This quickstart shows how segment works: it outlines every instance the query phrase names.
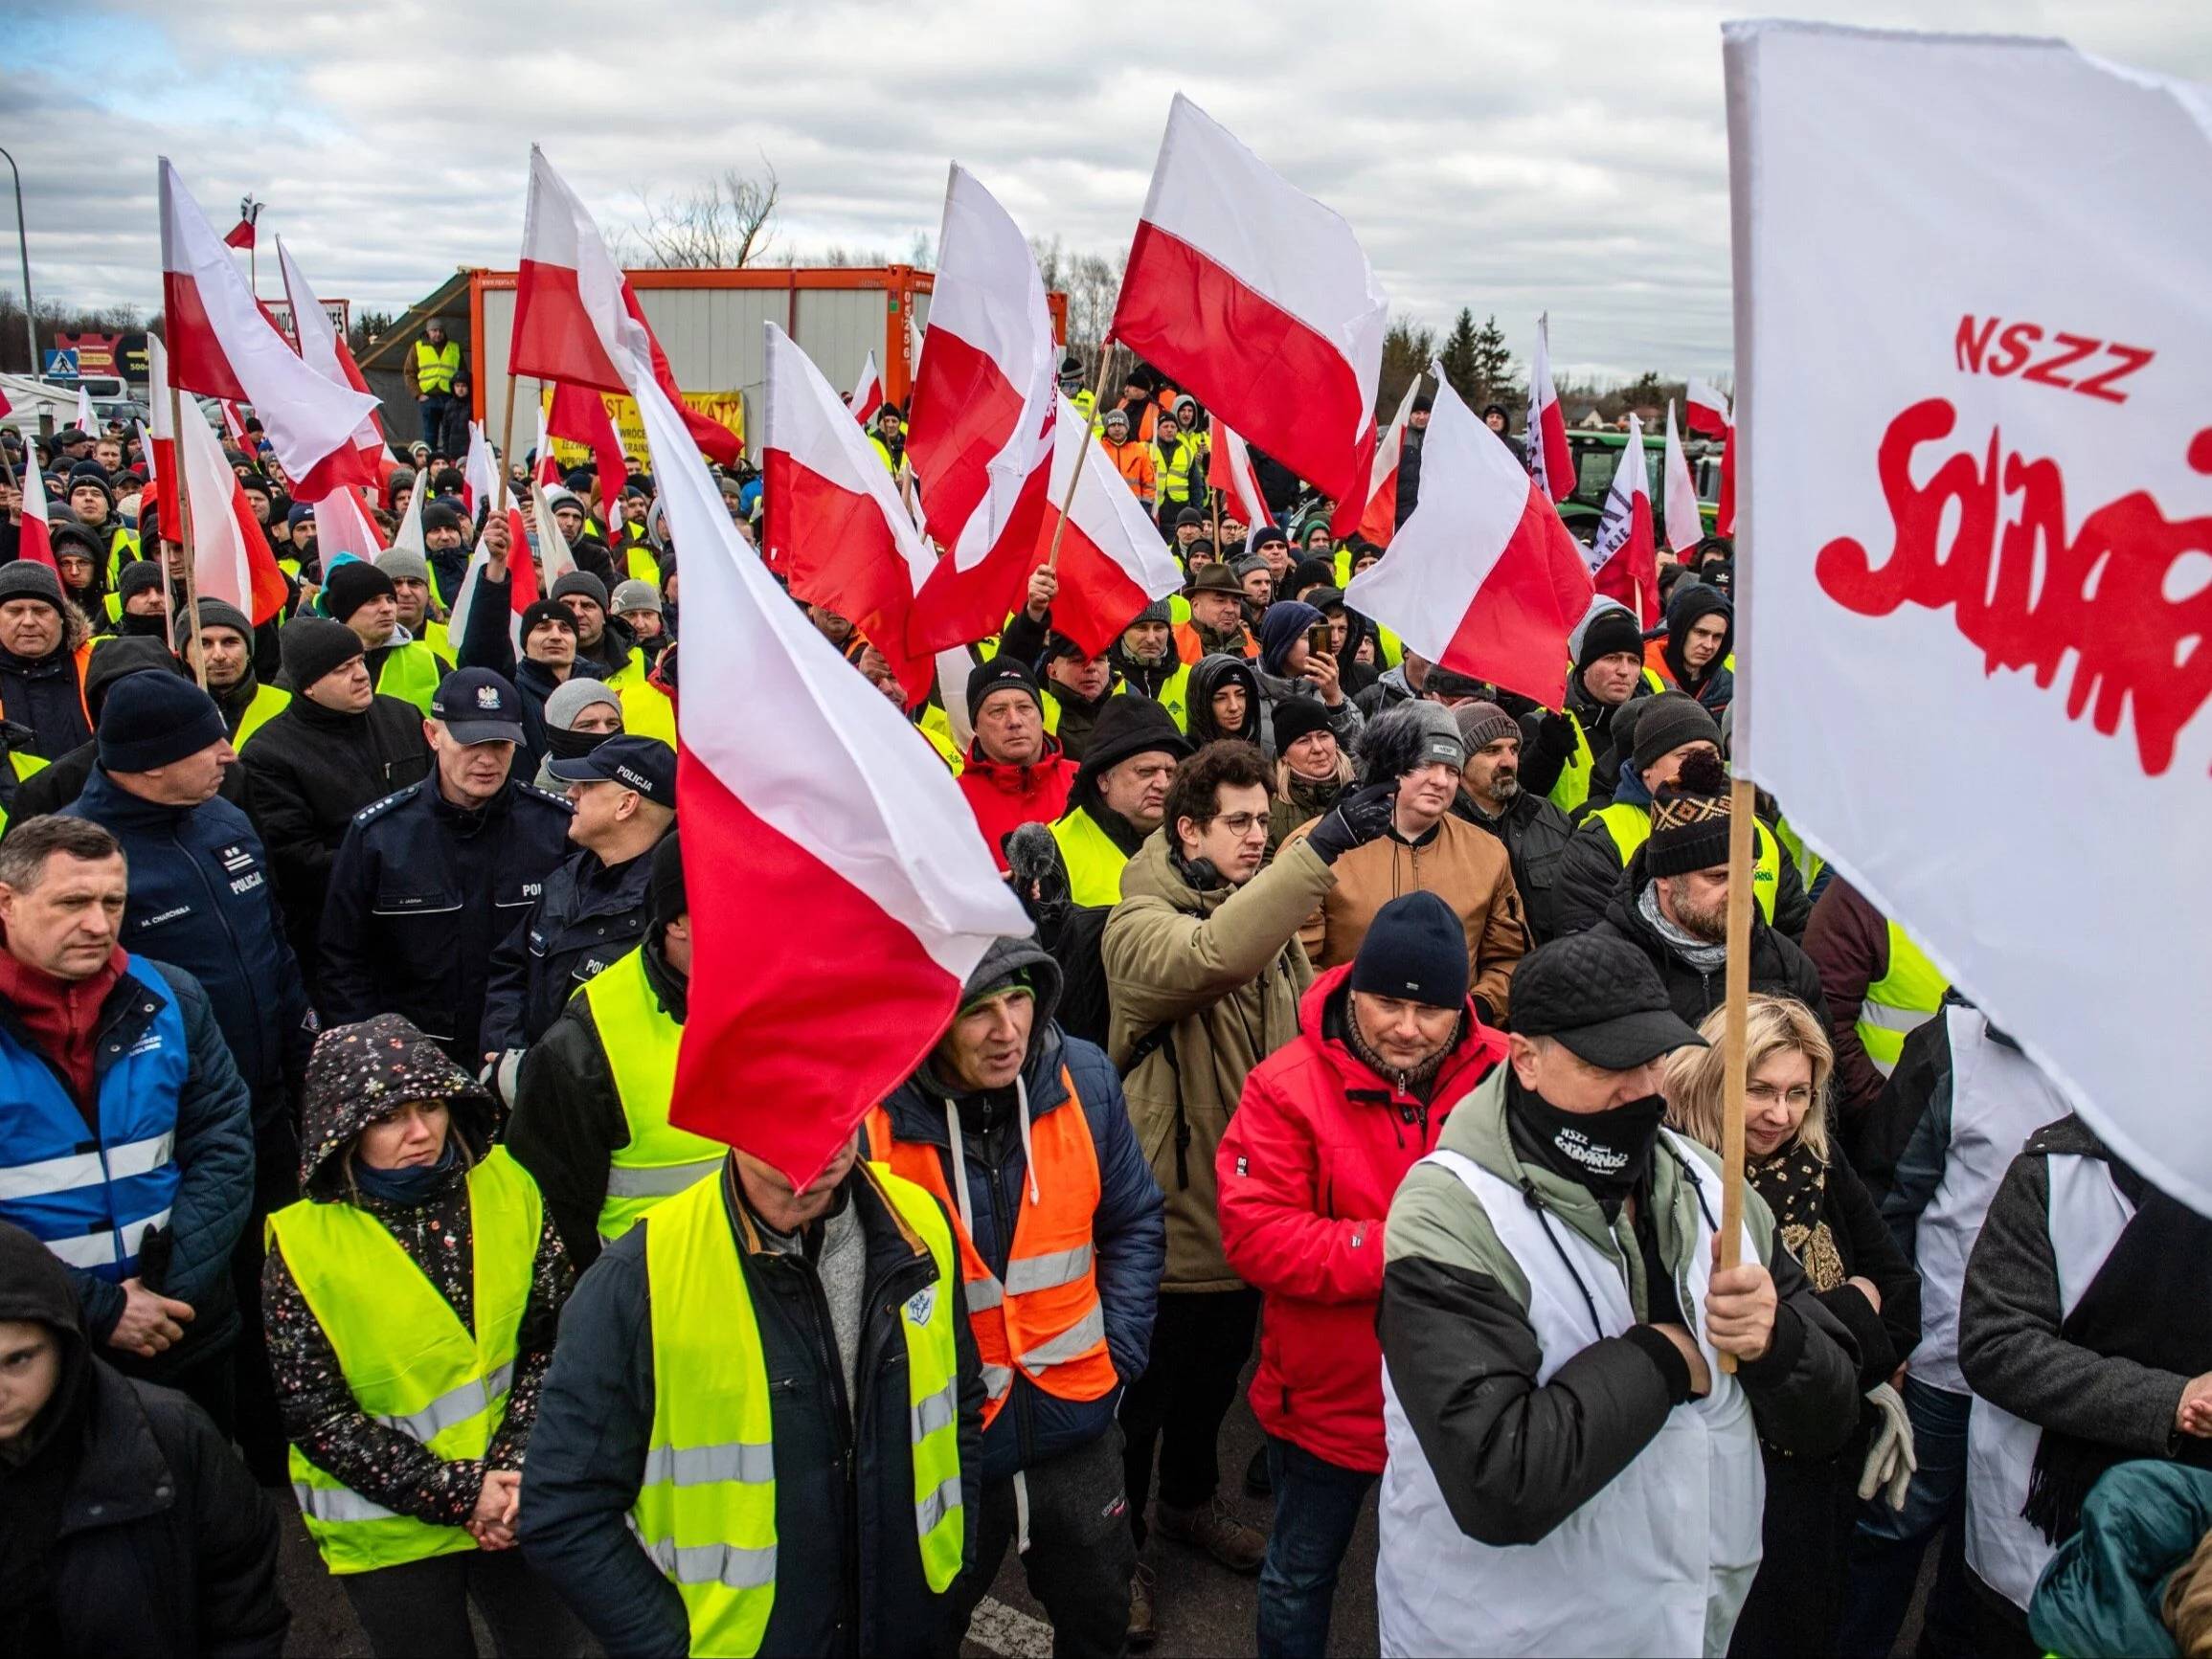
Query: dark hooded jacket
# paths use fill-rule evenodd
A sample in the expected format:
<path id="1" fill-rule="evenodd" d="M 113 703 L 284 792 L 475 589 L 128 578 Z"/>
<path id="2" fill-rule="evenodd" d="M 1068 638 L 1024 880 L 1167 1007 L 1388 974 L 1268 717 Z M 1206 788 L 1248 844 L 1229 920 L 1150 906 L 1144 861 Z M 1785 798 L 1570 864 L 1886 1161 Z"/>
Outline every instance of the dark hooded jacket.
<path id="1" fill-rule="evenodd" d="M 1661 657 L 1667 678 L 1717 717 L 1733 700 L 1733 670 L 1727 665 L 1733 646 L 1733 605 L 1727 597 L 1703 582 L 1683 582 L 1677 587 L 1669 602 Z M 1728 627 L 1718 651 L 1700 676 L 1688 670 L 1682 649 L 1690 630 L 1697 621 L 1711 615 L 1720 615 Z"/>
<path id="2" fill-rule="evenodd" d="M 1123 1386 L 1145 1371 L 1164 1259 L 1163 1198 L 1131 1129 L 1118 1075 L 1098 1046 L 1065 1034 L 1053 1021 L 1062 983 L 1061 968 L 1046 951 L 1027 939 L 1002 938 L 992 945 L 968 979 L 971 994 L 1000 984 L 1017 972 L 1028 975 L 1036 998 L 1023 1080 L 1030 1124 L 1063 1109 L 1083 1110 L 1099 1169 L 1100 1196 L 1094 1218 L 1095 1268 L 1110 1354 Z M 1003 1280 L 1022 1206 L 1030 1201 L 1021 1101 L 1013 1088 L 963 1094 L 945 1081 L 932 1058 L 884 1101 L 896 1140 L 934 1149 L 947 1192 L 954 1189 L 948 1108 L 959 1123 L 976 1250 Z M 997 1481 L 1072 1451 L 1104 1433 L 1116 1418 L 1121 1388 L 1092 1401 L 1070 1401 L 1048 1394 L 1018 1370 L 1006 1403 L 983 1436 L 983 1478 Z"/>
<path id="3" fill-rule="evenodd" d="M 69 1279 L 56 1260 L 25 1231 L 0 1222 L 0 1319 L 45 1326 L 62 1350 L 59 1381 L 46 1407 L 13 1443 L 0 1443 L 0 1634 L 10 1651 L 68 1659 L 124 1653 L 161 1659 L 197 1655 L 278 1658 L 290 1619 L 278 1588 L 279 1527 L 275 1509 L 201 1408 L 172 1390 L 129 1379 L 94 1356 Z"/>
<path id="4" fill-rule="evenodd" d="M 467 1168 L 490 1150 L 494 1131 L 491 1098 L 447 1059 L 434 1042 L 396 1015 L 327 1032 L 310 1065 L 303 1110 L 302 1202 L 348 1202 L 380 1222 L 467 1328 L 474 1330 L 475 1274 Z M 540 1235 L 518 1334 L 513 1382 L 504 1417 L 484 1458 L 444 1460 L 407 1434 L 368 1415 L 354 1399 L 337 1356 L 278 1247 L 263 1263 L 261 1295 L 271 1371 L 285 1435 L 312 1463 L 370 1501 L 435 1526 L 462 1526 L 473 1513 L 486 1470 L 520 1468 L 571 1275 L 550 1216 Z M 450 1166 L 423 1202 L 406 1205 L 357 1191 L 352 1165 L 355 1144 L 370 1123 L 403 1104 L 443 1099 L 449 1110 Z"/>
<path id="5" fill-rule="evenodd" d="M 1222 739 L 1236 739 L 1258 746 L 1261 740 L 1260 694 L 1256 675 L 1250 661 L 1215 652 L 1203 657 L 1191 669 L 1186 705 L 1187 732 L 1195 749 Z M 1240 684 L 1246 692 L 1246 717 L 1242 727 L 1232 731 L 1218 726 L 1212 711 L 1212 697 L 1229 683 Z"/>
<path id="6" fill-rule="evenodd" d="M 32 729 L 31 752 L 53 761 L 86 741 L 93 733 L 80 689 L 77 649 L 89 633 L 84 618 L 70 606 L 64 610 L 63 637 L 51 652 L 34 661 L 0 648 L 0 706 L 7 717 Z"/>

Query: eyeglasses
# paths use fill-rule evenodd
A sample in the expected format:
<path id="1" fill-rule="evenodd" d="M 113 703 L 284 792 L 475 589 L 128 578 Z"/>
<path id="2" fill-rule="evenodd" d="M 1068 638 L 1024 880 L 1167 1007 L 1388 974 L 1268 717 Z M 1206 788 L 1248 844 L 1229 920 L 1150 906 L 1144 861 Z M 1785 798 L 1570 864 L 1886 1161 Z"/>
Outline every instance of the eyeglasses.
<path id="1" fill-rule="evenodd" d="M 1212 821 L 1228 830 L 1232 838 L 1241 839 L 1249 834 L 1256 827 L 1268 822 L 1268 815 L 1264 813 L 1237 813 L 1218 815 Z"/>
<path id="2" fill-rule="evenodd" d="M 1769 1085 L 1750 1081 L 1746 1087 L 1746 1099 L 1763 1106 L 1770 1106 L 1779 1101 L 1793 1108 L 1801 1110 L 1809 1108 L 1814 1093 L 1809 1086 L 1795 1086 L 1784 1092 Z"/>

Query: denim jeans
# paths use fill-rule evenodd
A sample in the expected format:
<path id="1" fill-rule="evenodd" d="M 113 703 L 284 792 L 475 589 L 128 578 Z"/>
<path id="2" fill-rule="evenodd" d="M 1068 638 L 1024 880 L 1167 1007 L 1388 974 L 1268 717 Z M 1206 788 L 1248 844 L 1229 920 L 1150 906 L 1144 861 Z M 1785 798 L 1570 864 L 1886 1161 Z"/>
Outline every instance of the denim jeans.
<path id="1" fill-rule="evenodd" d="M 1333 1464 L 1283 1439 L 1269 1436 L 1265 1448 L 1275 1505 L 1273 1530 L 1259 1577 L 1257 1606 L 1257 1650 L 1262 1659 L 1315 1659 L 1328 1651 L 1330 1624 L 1341 1563 L 1356 1527 L 1366 1496 L 1378 1476 Z"/>
<path id="2" fill-rule="evenodd" d="M 1973 1397 L 1924 1383 L 1907 1373 L 1901 1391 L 1913 1429 L 1918 1465 L 1903 1511 L 1893 1511 L 1879 1497 L 1865 1506 L 1854 1536 L 1837 1652 L 1840 1659 L 1887 1659 L 1909 1606 L 1929 1541 L 1946 1529 L 1935 1583 L 1927 1604 L 1919 1651 L 1953 1654 L 1973 1651 L 1972 1612 L 1966 1586 L 1963 1545 L 1968 1415 Z"/>

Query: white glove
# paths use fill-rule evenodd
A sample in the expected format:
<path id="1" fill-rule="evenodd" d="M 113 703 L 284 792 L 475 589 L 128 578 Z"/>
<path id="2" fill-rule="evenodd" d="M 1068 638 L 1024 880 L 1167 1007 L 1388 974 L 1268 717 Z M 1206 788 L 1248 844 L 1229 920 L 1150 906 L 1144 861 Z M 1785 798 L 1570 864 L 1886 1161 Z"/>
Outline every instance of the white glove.
<path id="1" fill-rule="evenodd" d="M 1881 1491 L 1893 1511 L 1903 1511 L 1911 1478 L 1918 1468 L 1912 1425 L 1904 1403 L 1896 1389 L 1885 1381 L 1865 1392 L 1865 1398 L 1875 1405 L 1883 1418 L 1867 1455 L 1857 1492 L 1862 1501 L 1871 1500 Z"/>

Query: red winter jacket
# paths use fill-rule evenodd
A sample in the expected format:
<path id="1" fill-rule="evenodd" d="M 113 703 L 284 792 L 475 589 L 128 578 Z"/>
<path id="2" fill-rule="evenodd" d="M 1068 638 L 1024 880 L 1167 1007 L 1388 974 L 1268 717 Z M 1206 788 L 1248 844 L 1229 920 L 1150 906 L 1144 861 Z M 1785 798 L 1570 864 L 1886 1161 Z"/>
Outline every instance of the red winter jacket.
<path id="1" fill-rule="evenodd" d="M 1260 1361 L 1250 1396 L 1262 1428 L 1341 1467 L 1378 1472 L 1385 1468 L 1380 1347 L 1373 1324 L 1384 1280 L 1384 1219 L 1406 1171 L 1436 1145 L 1444 1119 L 1507 1052 L 1504 1034 L 1479 1024 L 1471 1004 L 1460 1042 L 1444 1063 L 1429 1106 L 1397 1091 L 1355 1056 L 1343 1034 L 1349 1017 L 1346 963 L 1316 979 L 1299 1003 L 1299 1035 L 1252 1070 L 1217 1155 L 1220 1223 L 1230 1266 L 1265 1295 Z"/>
<path id="2" fill-rule="evenodd" d="M 1068 794 L 1077 770 L 1075 763 L 1063 757 L 1057 740 L 1048 734 L 1041 758 L 1036 764 L 1025 767 L 996 763 L 982 756 L 980 744 L 972 745 L 958 783 L 1002 872 L 1008 868 L 1003 842 L 1012 831 L 1027 822 L 1051 823 L 1064 816 Z"/>

